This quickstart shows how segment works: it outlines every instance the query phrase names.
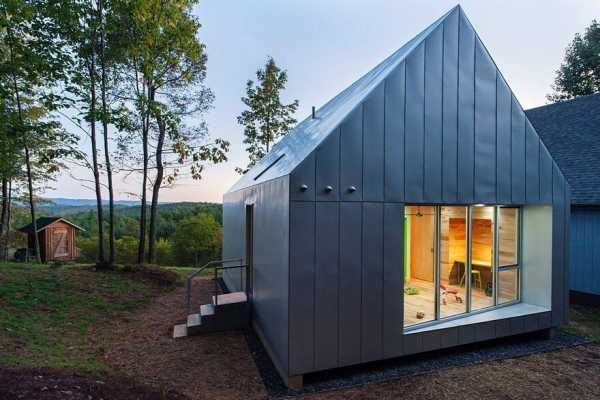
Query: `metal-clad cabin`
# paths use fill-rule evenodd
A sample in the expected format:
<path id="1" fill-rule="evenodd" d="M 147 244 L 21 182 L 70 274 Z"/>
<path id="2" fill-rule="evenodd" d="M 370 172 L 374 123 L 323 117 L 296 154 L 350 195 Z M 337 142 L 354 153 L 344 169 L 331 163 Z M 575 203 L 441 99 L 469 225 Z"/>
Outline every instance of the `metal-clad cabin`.
<path id="1" fill-rule="evenodd" d="M 572 192 L 571 200 L 570 267 L 570 275 L 569 280 L 572 293 L 572 301 L 600 303 L 600 94 L 594 94 L 529 110 L 526 112 L 553 157 L 565 175 Z"/>
<path id="2" fill-rule="evenodd" d="M 224 258 L 244 256 L 252 268 L 249 277 L 254 327 L 287 385 L 300 385 L 304 374 L 556 327 L 567 321 L 568 287 L 567 279 L 570 193 L 565 179 L 460 7 L 458 5 L 317 111 L 289 133 L 224 195 Z M 246 278 L 226 270 L 225 281 L 230 290 L 241 290 Z"/>
<path id="3" fill-rule="evenodd" d="M 37 233 L 40 247 L 40 255 L 42 262 L 55 261 L 71 261 L 76 259 L 79 254 L 79 250 L 76 246 L 76 237 L 77 231 L 84 231 L 82 228 L 63 218 L 59 217 L 41 217 L 36 220 Z M 35 240 L 33 224 L 29 224 L 17 230 L 27 236 L 27 243 L 29 254 L 35 254 Z"/>

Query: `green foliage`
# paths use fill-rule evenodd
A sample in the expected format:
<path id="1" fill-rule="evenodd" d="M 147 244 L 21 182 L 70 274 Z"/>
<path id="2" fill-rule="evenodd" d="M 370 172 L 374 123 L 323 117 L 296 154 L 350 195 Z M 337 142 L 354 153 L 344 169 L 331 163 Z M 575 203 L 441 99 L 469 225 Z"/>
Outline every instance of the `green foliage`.
<path id="1" fill-rule="evenodd" d="M 280 97 L 281 93 L 285 88 L 287 81 L 287 72 L 278 67 L 273 58 L 269 58 L 264 68 L 256 72 L 258 82 L 256 86 L 252 80 L 248 80 L 246 90 L 246 96 L 241 100 L 248 109 L 243 111 L 237 118 L 237 122 L 244 127 L 244 143 L 249 156 L 250 162 L 246 168 L 235 168 L 238 173 L 245 173 L 269 152 L 271 145 L 290 130 L 297 121 L 293 116 L 300 102 L 296 100 L 289 104 L 282 104 Z"/>
<path id="2" fill-rule="evenodd" d="M 156 248 L 156 265 L 192 265 L 194 258 L 193 253 L 186 253 L 180 257 L 178 253 L 181 249 L 175 246 L 175 234 L 178 230 L 181 236 L 185 236 L 180 226 L 188 224 L 190 220 L 207 224 L 206 229 L 213 232 L 213 236 L 219 237 L 214 251 L 207 251 L 200 246 L 199 262 L 208 258 L 220 258 L 221 245 L 220 241 L 222 217 L 222 206 L 218 204 L 204 203 L 176 203 L 172 204 L 163 204 L 158 207 L 159 218 L 157 247 Z M 121 207 L 116 210 L 116 236 L 117 264 L 134 264 L 137 260 L 137 236 L 139 207 Z M 77 245 L 80 249 L 80 257 L 83 262 L 95 262 L 98 252 L 96 213 L 92 210 L 68 215 L 65 217 L 86 230 L 78 234 Z M 188 232 L 193 235 L 200 233 L 204 235 L 205 230 L 196 227 Z M 19 221 L 26 222 L 26 218 L 18 217 Z M 192 236 L 189 241 L 194 241 L 196 237 Z M 198 215 L 205 215 L 198 219 Z M 183 243 L 183 247 L 188 245 Z"/>
<path id="3" fill-rule="evenodd" d="M 600 22 L 593 20 L 591 24 L 585 31 L 583 35 L 577 33 L 566 51 L 563 63 L 557 72 L 553 87 L 554 93 L 547 96 L 548 99 L 553 102 L 571 99 L 579 96 L 592 94 L 600 92 Z"/>
<path id="4" fill-rule="evenodd" d="M 217 258 L 221 255 L 222 241 L 222 231 L 220 226 L 212 216 L 206 213 L 201 213 L 185 219 L 180 222 L 172 238 L 175 260 L 178 265 L 192 265 L 197 258 L 197 263 L 203 263 L 211 259 Z"/>

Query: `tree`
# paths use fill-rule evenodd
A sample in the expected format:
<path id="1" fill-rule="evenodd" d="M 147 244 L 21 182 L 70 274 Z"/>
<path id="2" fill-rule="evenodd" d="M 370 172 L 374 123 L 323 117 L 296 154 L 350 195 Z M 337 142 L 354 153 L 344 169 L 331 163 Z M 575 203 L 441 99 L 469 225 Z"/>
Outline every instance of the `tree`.
<path id="1" fill-rule="evenodd" d="M 222 231 L 221 227 L 218 223 L 211 215 L 205 213 L 201 213 L 182 220 L 177 227 L 172 239 L 172 244 L 174 251 L 176 261 L 181 265 L 191 265 L 195 259 L 204 262 L 212 258 L 219 256 L 222 246 Z"/>
<path id="2" fill-rule="evenodd" d="M 133 3 L 124 1 L 122 11 L 123 21 L 118 25 L 128 27 L 126 57 L 129 80 L 133 86 L 129 92 L 135 94 L 123 106 L 134 105 L 134 111 L 129 113 L 135 118 L 128 125 L 138 130 L 143 155 L 134 158 L 136 164 L 142 163 L 141 206 L 138 263 L 144 262 L 146 241 L 147 197 L 148 181 L 152 191 L 148 237 L 148 262 L 155 263 L 156 249 L 157 211 L 160 189 L 166 184 L 173 184 L 186 168 L 194 179 L 200 179 L 205 163 L 216 163 L 225 161 L 229 143 L 221 139 L 210 140 L 202 117 L 212 103 L 213 93 L 203 85 L 206 75 L 206 56 L 204 47 L 197 38 L 200 25 L 191 12 L 196 0 L 173 0 L 169 1 L 147 0 Z M 131 153 L 131 137 L 121 144 L 126 153 Z M 130 170 L 141 171 L 137 165 Z"/>
<path id="3" fill-rule="evenodd" d="M 288 132 L 297 121 L 293 116 L 300 102 L 296 100 L 288 104 L 282 104 L 280 96 L 287 82 L 287 72 L 278 67 L 273 58 L 269 57 L 264 69 L 260 69 L 255 73 L 259 84 L 255 84 L 252 80 L 248 80 L 246 90 L 246 97 L 242 97 L 242 101 L 248 109 L 243 111 L 237 118 L 237 122 L 244 127 L 244 144 L 248 145 L 246 149 L 249 155 L 250 162 L 246 168 L 236 168 L 237 172 L 241 174 L 245 173 L 269 152 L 273 143 Z"/>
<path id="4" fill-rule="evenodd" d="M 69 156 L 79 154 L 73 147 L 77 139 L 61 129 L 60 124 L 52 119 L 51 114 L 64 104 L 64 98 L 57 93 L 59 84 L 65 80 L 65 72 L 70 62 L 68 52 L 63 52 L 64 44 L 60 37 L 60 28 L 53 17 L 61 6 L 49 1 L 6 0 L 0 3 L 0 28 L 1 42 L 6 54 L 1 59 L 0 78 L 5 89 L 6 114 L 10 115 L 8 128 L 23 151 L 30 213 L 33 229 L 37 231 L 34 186 L 34 179 L 42 179 L 54 173 L 61 167 L 60 160 Z M 35 234 L 35 248 L 37 261 L 41 262 L 38 236 Z"/>
<path id="5" fill-rule="evenodd" d="M 564 60 L 560 67 L 556 72 L 556 76 L 553 87 L 554 92 L 546 97 L 553 102 L 568 100 L 580 96 L 592 94 L 600 92 L 600 23 L 594 19 L 583 35 L 577 33 L 571 43 L 566 50 Z"/>

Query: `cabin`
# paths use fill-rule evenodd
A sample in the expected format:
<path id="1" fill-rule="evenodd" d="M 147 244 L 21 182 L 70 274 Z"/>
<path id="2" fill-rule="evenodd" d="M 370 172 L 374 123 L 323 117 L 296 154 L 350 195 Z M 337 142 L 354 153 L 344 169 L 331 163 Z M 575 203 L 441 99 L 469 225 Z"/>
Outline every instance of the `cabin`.
<path id="1" fill-rule="evenodd" d="M 300 387 L 306 374 L 538 331 L 548 335 L 568 320 L 568 285 L 570 194 L 568 183 L 460 6 L 455 7 L 295 127 L 223 196 L 224 258 L 244 257 L 248 271 L 224 270 L 224 281 L 231 292 L 246 291 L 251 307 L 251 323 L 287 385 Z"/>
<path id="2" fill-rule="evenodd" d="M 570 274 L 569 278 L 572 301 L 581 303 L 600 304 L 600 131 L 600 93 L 527 110 L 526 113 L 556 162 L 565 175 L 571 189 L 571 217 L 569 250 L 570 258 Z"/>
<path id="3" fill-rule="evenodd" d="M 76 236 L 78 231 L 83 231 L 84 229 L 61 217 L 41 217 L 36 220 L 37 233 L 39 240 L 40 250 L 40 254 L 42 262 L 55 261 L 71 261 L 76 259 L 79 255 L 79 250 L 76 246 Z M 33 225 L 31 223 L 17 230 L 27 236 L 27 247 L 29 250 L 29 254 L 35 254 L 35 239 Z"/>

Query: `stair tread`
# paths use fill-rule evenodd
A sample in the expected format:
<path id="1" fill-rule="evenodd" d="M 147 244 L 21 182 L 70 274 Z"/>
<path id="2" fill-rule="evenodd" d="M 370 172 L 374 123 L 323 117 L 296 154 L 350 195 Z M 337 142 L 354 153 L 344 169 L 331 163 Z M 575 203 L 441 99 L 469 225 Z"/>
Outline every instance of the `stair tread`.
<path id="1" fill-rule="evenodd" d="M 214 315 L 215 313 L 215 308 L 213 304 L 202 304 L 200 308 L 200 314 L 202 317 L 207 316 Z"/>
<path id="2" fill-rule="evenodd" d="M 247 301 L 247 297 L 245 292 L 234 292 L 218 295 L 218 305 L 233 304 L 238 303 L 242 303 Z M 212 296 L 213 305 L 215 303 L 215 296 Z"/>
<path id="3" fill-rule="evenodd" d="M 187 327 L 193 327 L 201 325 L 201 315 L 198 313 L 194 314 L 189 314 L 187 318 Z"/>
<path id="4" fill-rule="evenodd" d="M 173 338 L 177 338 L 186 337 L 187 335 L 187 325 L 185 324 L 179 324 L 174 326 L 173 334 Z"/>

